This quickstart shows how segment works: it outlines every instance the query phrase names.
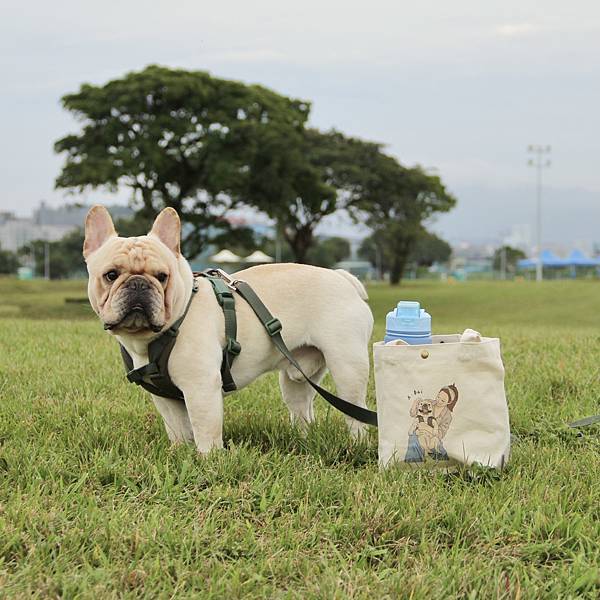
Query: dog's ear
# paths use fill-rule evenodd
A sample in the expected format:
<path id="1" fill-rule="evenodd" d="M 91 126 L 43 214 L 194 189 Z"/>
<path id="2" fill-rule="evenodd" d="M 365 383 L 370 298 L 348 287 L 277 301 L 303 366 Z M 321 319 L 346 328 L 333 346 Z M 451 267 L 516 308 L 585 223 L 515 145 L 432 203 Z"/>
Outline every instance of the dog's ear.
<path id="1" fill-rule="evenodd" d="M 155 220 L 149 235 L 155 236 L 162 241 L 177 257 L 180 253 L 180 244 L 181 224 L 179 216 L 175 209 L 168 207 L 161 211 Z"/>
<path id="2" fill-rule="evenodd" d="M 101 247 L 109 238 L 117 236 L 112 219 L 107 209 L 101 205 L 95 205 L 89 211 L 86 217 L 85 224 L 85 237 L 83 247 L 83 255 L 86 259 L 92 253 Z"/>

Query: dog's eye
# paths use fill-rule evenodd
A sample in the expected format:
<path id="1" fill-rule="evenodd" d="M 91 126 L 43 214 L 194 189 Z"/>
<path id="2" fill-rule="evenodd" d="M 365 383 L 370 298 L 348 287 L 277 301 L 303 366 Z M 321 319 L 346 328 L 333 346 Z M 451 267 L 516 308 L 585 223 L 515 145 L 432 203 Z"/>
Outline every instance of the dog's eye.
<path id="1" fill-rule="evenodd" d="M 162 272 L 161 272 L 156 275 L 157 280 L 161 283 L 165 283 L 168 277 L 168 276 L 166 273 Z"/>
<path id="2" fill-rule="evenodd" d="M 104 276 L 107 281 L 112 282 L 113 282 L 118 278 L 119 274 L 117 270 L 112 269 L 107 272 Z"/>

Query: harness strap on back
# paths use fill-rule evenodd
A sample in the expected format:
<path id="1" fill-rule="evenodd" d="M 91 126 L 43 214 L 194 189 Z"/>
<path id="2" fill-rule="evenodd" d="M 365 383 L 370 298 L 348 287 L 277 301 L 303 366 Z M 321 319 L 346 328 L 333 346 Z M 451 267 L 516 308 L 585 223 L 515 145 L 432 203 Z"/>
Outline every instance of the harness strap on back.
<path id="1" fill-rule="evenodd" d="M 334 407 L 350 417 L 367 424 L 377 426 L 377 413 L 368 409 L 360 407 L 336 396 L 311 380 L 305 373 L 286 345 L 281 335 L 282 326 L 280 321 L 274 317 L 249 285 L 242 281 L 236 281 L 232 284 L 240 295 L 250 306 L 265 328 L 275 345 L 284 357 L 296 368 L 315 391 Z"/>

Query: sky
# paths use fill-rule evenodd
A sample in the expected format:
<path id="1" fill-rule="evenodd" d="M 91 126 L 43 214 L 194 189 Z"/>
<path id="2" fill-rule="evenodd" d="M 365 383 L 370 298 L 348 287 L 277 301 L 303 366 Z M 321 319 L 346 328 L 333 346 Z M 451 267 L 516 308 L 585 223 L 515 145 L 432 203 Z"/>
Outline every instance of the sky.
<path id="1" fill-rule="evenodd" d="M 535 221 L 535 172 L 526 165 L 528 144 L 552 145 L 551 166 L 544 171 L 543 242 L 579 245 L 600 242 L 600 171 L 597 166 L 600 148 L 600 3 L 590 1 L 514 0 L 395 1 L 309 0 L 299 3 L 270 0 L 236 1 L 74 1 L 33 2 L 4 3 L 0 25 L 0 170 L 0 209 L 27 215 L 43 198 L 53 206 L 69 200 L 113 203 L 115 196 L 96 190 L 74 198 L 52 188 L 63 160 L 52 152 L 53 141 L 78 128 L 76 122 L 60 107 L 60 97 L 86 82 L 101 84 L 152 63 L 208 71 L 217 76 L 265 85 L 281 93 L 312 101 L 311 125 L 383 143 L 405 165 L 420 164 L 438 173 L 459 202 L 455 210 L 438 218 L 433 228 L 451 241 L 484 241 L 500 239 L 516 225 L 533 229 Z"/>

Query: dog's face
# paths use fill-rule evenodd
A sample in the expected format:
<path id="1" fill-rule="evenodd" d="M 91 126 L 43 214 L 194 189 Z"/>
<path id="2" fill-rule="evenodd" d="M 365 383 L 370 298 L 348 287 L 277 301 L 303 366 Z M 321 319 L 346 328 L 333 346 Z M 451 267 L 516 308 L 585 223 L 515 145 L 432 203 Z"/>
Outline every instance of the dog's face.
<path id="1" fill-rule="evenodd" d="M 95 206 L 90 210 L 86 219 L 84 248 L 83 252 L 89 272 L 88 294 L 92 307 L 104 323 L 105 328 L 114 333 L 147 335 L 161 331 L 171 317 L 174 300 L 182 288 L 183 282 L 179 269 L 179 259 L 180 221 L 175 210 L 168 208 L 162 211 L 157 218 L 150 233 L 145 236 L 126 238 L 118 237 L 108 211 L 103 206 Z"/>
<path id="2" fill-rule="evenodd" d="M 433 414 L 433 404 L 431 400 L 427 399 L 422 399 L 424 400 L 420 400 L 417 406 L 417 414 L 426 417 Z"/>

